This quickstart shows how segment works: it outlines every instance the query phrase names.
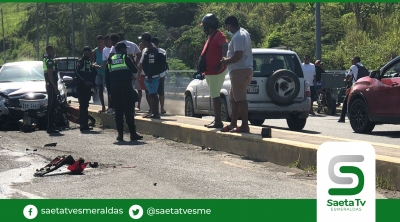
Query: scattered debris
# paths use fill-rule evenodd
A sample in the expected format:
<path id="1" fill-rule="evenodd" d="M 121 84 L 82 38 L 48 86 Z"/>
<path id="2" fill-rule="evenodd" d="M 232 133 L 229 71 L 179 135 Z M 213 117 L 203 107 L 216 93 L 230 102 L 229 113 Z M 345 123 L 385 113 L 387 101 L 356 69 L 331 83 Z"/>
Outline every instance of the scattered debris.
<path id="1" fill-rule="evenodd" d="M 35 171 L 37 171 L 34 175 L 34 176 L 39 177 L 43 176 L 48 173 L 57 169 L 66 164 L 70 165 L 74 163 L 75 161 L 72 156 L 68 155 L 69 156 L 66 155 L 62 156 L 58 156 L 52 161 L 44 167 L 38 170 Z"/>
<path id="2" fill-rule="evenodd" d="M 154 186 L 157 186 L 157 183 L 153 183 Z"/>
<path id="3" fill-rule="evenodd" d="M 166 139 L 162 137 L 160 137 L 157 139 L 164 140 Z"/>
<path id="4" fill-rule="evenodd" d="M 113 168 L 116 168 L 116 166 L 113 166 Z"/>
<path id="5" fill-rule="evenodd" d="M 62 156 L 58 156 L 48 164 L 44 167 L 39 169 L 36 169 L 36 173 L 34 173 L 34 177 L 39 177 L 44 176 L 44 175 L 56 170 L 62 166 L 65 165 L 70 165 L 67 169 L 71 171 L 71 174 L 80 174 L 86 167 L 89 163 L 85 161 L 82 157 L 79 157 L 79 159 L 75 161 L 73 157 L 70 155 L 64 155 Z"/>
<path id="6" fill-rule="evenodd" d="M 203 151 L 206 147 L 205 146 L 201 146 L 201 147 Z"/>
<path id="7" fill-rule="evenodd" d="M 272 136 L 272 132 L 270 127 L 263 127 L 262 129 L 261 136 L 262 134 L 262 138 L 271 138 Z"/>
<path id="8" fill-rule="evenodd" d="M 30 150 L 28 149 L 30 148 L 26 148 L 26 151 Z"/>
<path id="9" fill-rule="evenodd" d="M 98 162 L 90 162 L 89 165 L 91 168 L 95 168 L 98 167 L 99 163 L 98 165 Z"/>
<path id="10" fill-rule="evenodd" d="M 50 144 L 45 144 L 44 147 L 54 147 L 58 144 L 56 143 L 48 143 Z"/>
<path id="11" fill-rule="evenodd" d="M 33 149 L 33 151 L 37 151 L 37 149 Z"/>
<path id="12" fill-rule="evenodd" d="M 123 166 L 120 168 L 136 168 L 136 166 Z"/>
<path id="13" fill-rule="evenodd" d="M 208 147 L 207 149 L 208 151 L 212 151 L 212 148 Z"/>

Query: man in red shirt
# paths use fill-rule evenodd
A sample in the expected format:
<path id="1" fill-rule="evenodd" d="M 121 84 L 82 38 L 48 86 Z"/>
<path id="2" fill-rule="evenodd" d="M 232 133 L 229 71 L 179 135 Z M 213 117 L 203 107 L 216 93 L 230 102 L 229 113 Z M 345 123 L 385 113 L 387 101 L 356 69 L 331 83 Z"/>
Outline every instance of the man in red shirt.
<path id="1" fill-rule="evenodd" d="M 223 57 L 226 57 L 228 49 L 228 44 L 227 40 L 225 36 L 218 28 L 219 22 L 216 16 L 210 13 L 203 17 L 201 25 L 204 29 L 205 34 L 207 34 L 208 38 L 205 44 L 201 55 L 204 56 L 205 54 L 205 58 L 206 70 L 201 74 L 205 75 L 206 80 L 209 87 L 210 95 L 213 100 L 214 114 L 214 121 L 207 125 L 204 125 L 208 128 L 222 128 L 223 124 L 221 118 L 221 101 L 220 92 L 227 73 L 227 67 L 222 65 L 221 61 Z"/>

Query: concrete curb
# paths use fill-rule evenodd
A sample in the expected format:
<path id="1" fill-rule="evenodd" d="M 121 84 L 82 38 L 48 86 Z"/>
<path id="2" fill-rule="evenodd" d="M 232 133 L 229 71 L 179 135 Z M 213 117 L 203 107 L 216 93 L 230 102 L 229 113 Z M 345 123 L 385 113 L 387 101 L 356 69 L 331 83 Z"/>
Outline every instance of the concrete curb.
<path id="1" fill-rule="evenodd" d="M 313 144 L 306 143 L 275 138 L 261 138 L 260 135 L 250 134 L 222 133 L 216 130 L 206 128 L 201 126 L 197 126 L 175 122 L 170 119 L 146 119 L 136 115 L 135 122 L 138 132 L 165 138 L 171 140 L 180 141 L 199 146 L 209 147 L 213 149 L 242 156 L 246 158 L 258 161 L 267 161 L 276 164 L 286 166 L 290 165 L 304 169 L 316 169 L 317 152 L 318 146 Z M 387 189 L 396 190 L 400 190 L 400 158 L 376 155 L 376 164 L 377 186 Z M 101 124 L 105 127 L 115 128 L 114 116 L 89 110 L 93 116 L 99 120 Z"/>

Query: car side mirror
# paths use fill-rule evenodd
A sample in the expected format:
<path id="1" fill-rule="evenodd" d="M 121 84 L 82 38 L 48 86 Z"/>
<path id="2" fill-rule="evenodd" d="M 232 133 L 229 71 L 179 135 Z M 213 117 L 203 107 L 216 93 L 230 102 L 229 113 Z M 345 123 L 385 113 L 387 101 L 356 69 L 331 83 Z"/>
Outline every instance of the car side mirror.
<path id="1" fill-rule="evenodd" d="M 377 78 L 378 79 L 380 75 L 380 71 L 378 70 L 374 70 L 376 71 L 372 71 L 370 75 L 371 78 Z"/>
<path id="2" fill-rule="evenodd" d="M 72 82 L 73 80 L 73 78 L 69 76 L 64 76 L 62 79 L 63 82 L 68 83 Z"/>

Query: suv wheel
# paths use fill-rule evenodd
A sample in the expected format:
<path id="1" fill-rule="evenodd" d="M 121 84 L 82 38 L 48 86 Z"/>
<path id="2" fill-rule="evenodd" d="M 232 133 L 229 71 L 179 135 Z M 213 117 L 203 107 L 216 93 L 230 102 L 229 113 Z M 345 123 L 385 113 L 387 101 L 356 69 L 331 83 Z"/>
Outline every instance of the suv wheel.
<path id="1" fill-rule="evenodd" d="M 357 133 L 363 133 L 363 134 L 372 132 L 375 126 L 375 123 L 371 122 L 368 117 L 368 111 L 367 107 L 365 103 L 362 99 L 356 99 L 355 101 L 351 103 L 349 113 L 349 118 L 352 129 Z"/>
<path id="2" fill-rule="evenodd" d="M 266 89 L 268 96 L 276 103 L 280 105 L 289 105 L 295 100 L 298 95 L 300 91 L 300 83 L 299 79 L 296 74 L 289 70 L 278 70 L 268 77 Z"/>
<path id="3" fill-rule="evenodd" d="M 192 117 L 200 117 L 194 113 L 194 106 L 192 98 L 189 94 L 187 97 L 186 95 L 185 102 L 185 116 Z"/>
<path id="4" fill-rule="evenodd" d="M 307 119 L 305 118 L 300 118 L 297 116 L 292 116 L 286 119 L 289 129 L 293 131 L 301 131 L 305 126 Z"/>
<path id="5" fill-rule="evenodd" d="M 250 121 L 251 125 L 258 126 L 262 126 L 263 122 L 264 124 L 265 119 L 249 119 L 249 123 Z"/>
<path id="6" fill-rule="evenodd" d="M 230 122 L 230 120 L 228 108 L 225 96 L 223 94 L 221 97 L 221 120 L 225 122 Z"/>

